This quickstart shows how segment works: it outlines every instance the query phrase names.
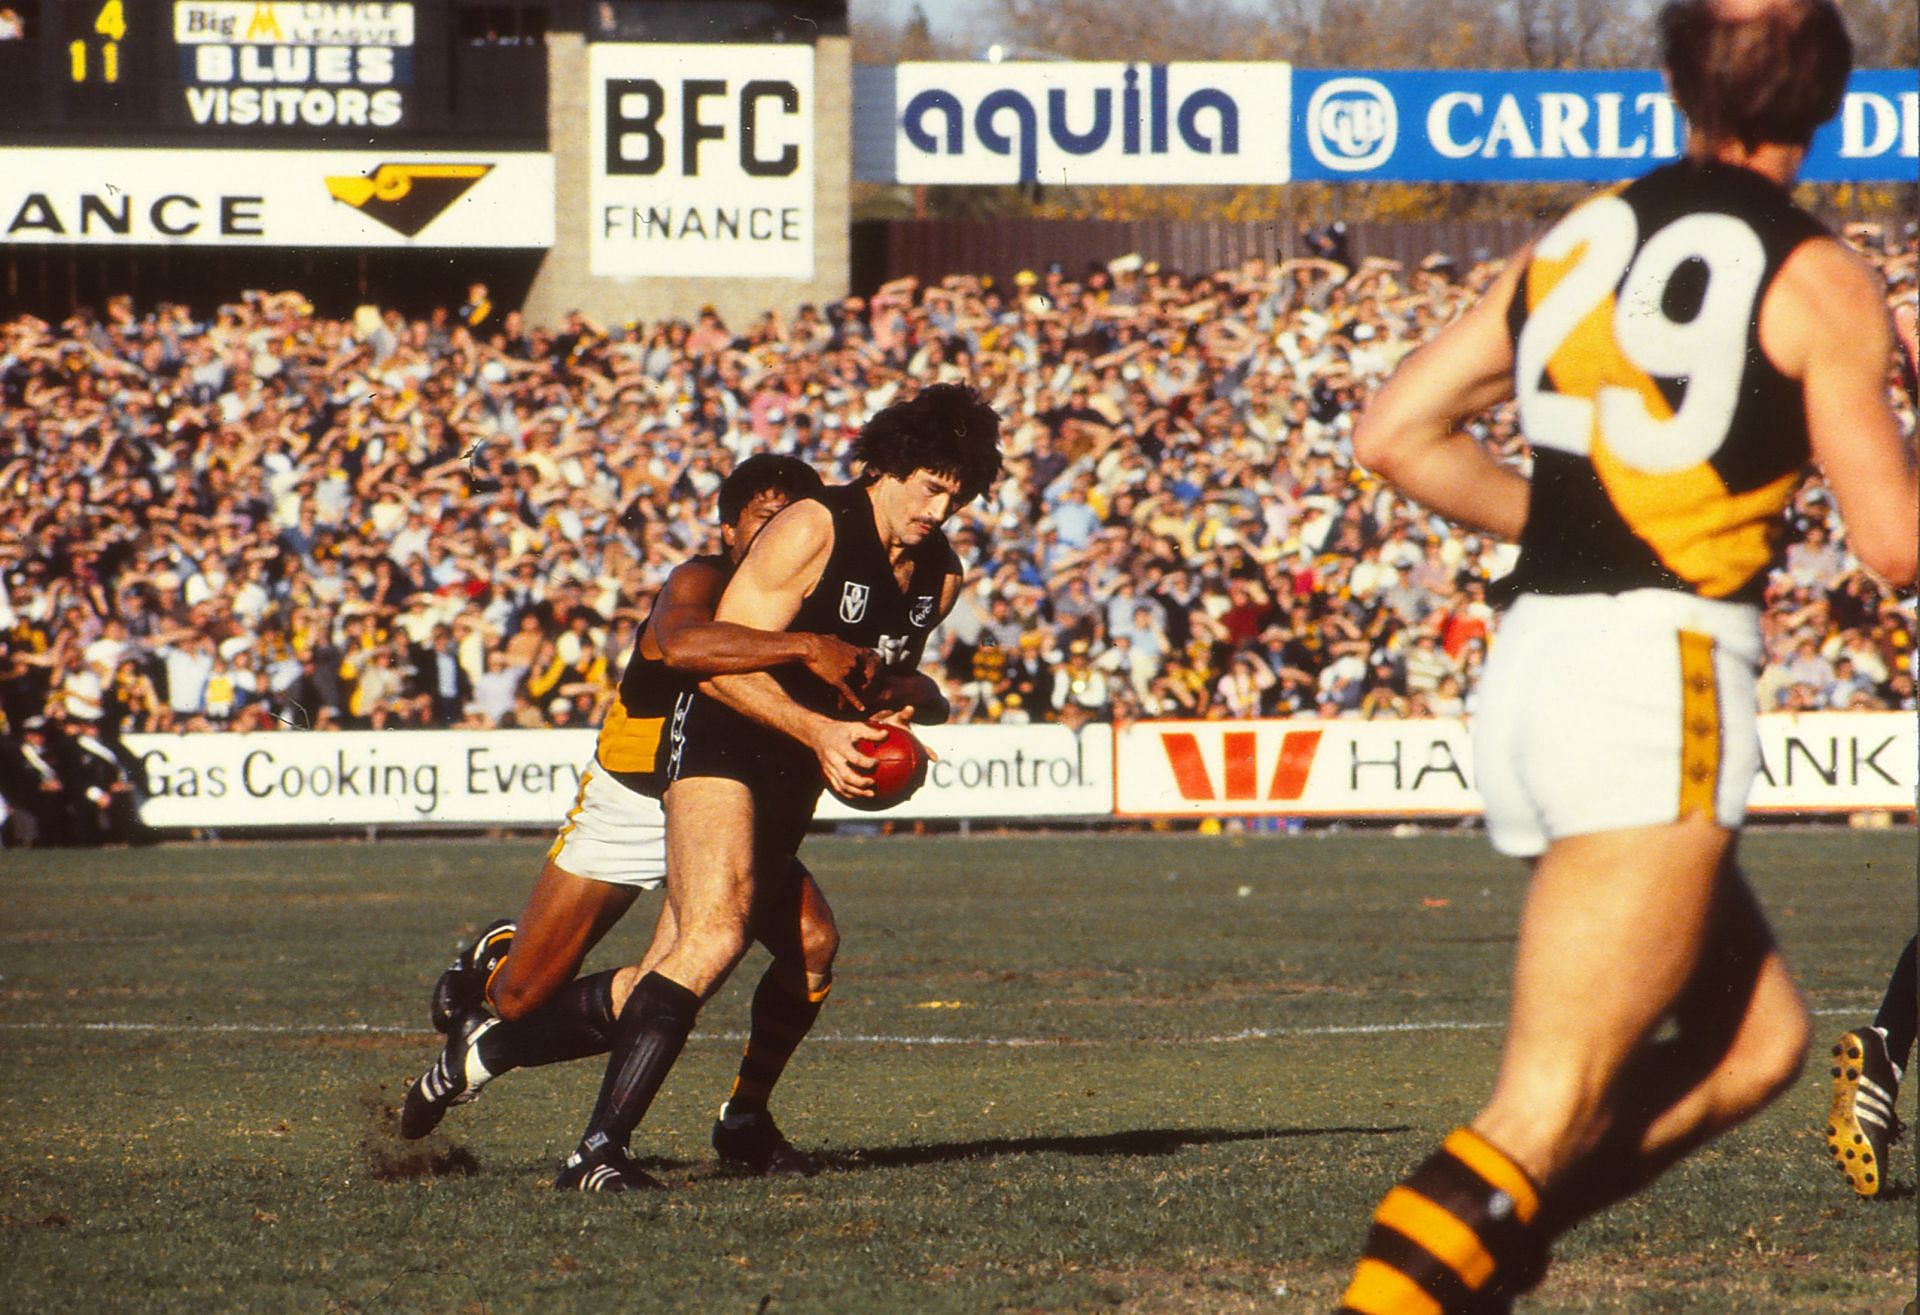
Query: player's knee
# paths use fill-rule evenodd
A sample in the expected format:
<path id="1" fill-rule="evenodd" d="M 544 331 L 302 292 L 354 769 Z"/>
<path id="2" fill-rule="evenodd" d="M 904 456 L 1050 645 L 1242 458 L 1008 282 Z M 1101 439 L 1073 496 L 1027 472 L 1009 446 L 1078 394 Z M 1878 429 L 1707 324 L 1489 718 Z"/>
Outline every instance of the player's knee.
<path id="1" fill-rule="evenodd" d="M 511 959 L 509 967 L 500 974 L 489 991 L 488 998 L 497 1016 L 505 1021 L 517 1021 L 537 1009 L 548 993 L 543 984 L 511 973 Z"/>
<path id="2" fill-rule="evenodd" d="M 841 941 L 833 919 L 829 918 L 807 921 L 801 928 L 802 951 L 807 972 L 813 975 L 829 975 Z"/>
<path id="3" fill-rule="evenodd" d="M 751 942 L 751 934 L 744 920 L 716 920 L 682 927 L 673 957 L 694 961 L 710 971 L 725 974 L 744 957 Z"/>

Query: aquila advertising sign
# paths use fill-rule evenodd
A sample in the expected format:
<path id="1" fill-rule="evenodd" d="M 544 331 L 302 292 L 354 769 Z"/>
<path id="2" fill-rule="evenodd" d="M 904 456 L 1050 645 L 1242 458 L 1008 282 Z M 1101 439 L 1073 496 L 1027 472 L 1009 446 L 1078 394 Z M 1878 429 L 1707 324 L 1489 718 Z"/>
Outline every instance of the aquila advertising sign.
<path id="1" fill-rule="evenodd" d="M 908 184 L 1235 184 L 1287 181 L 1290 67 L 1283 63 L 939 63 L 901 63 L 885 81 L 863 80 L 859 115 L 886 113 L 892 129 L 892 179 Z"/>

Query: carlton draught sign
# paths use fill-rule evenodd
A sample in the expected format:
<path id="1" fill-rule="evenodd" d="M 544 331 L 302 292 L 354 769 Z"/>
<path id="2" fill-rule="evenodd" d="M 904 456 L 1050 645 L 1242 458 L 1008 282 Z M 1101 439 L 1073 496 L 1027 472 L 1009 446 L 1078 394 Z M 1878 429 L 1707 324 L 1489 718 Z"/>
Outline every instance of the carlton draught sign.
<path id="1" fill-rule="evenodd" d="M 1598 182 L 1631 178 L 1678 157 L 1685 146 L 1686 124 L 1659 74 L 1649 71 L 1300 71 L 1294 75 L 1293 177 L 1304 179 L 1425 181 Z M 1861 70 L 1850 79 L 1840 113 L 1814 136 L 1801 177 L 1808 181 L 1912 181 L 1920 164 L 1920 96 L 1913 71 Z"/>

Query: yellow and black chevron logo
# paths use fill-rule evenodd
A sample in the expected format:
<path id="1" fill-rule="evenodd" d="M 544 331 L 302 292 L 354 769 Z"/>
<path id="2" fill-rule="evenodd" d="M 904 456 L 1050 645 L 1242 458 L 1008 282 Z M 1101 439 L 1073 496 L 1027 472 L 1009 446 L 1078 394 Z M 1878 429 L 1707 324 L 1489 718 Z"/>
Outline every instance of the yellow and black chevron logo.
<path id="1" fill-rule="evenodd" d="M 327 176 L 328 194 L 406 237 L 416 236 L 494 168 L 488 164 L 422 164 L 390 163 L 380 165 L 369 175 Z"/>

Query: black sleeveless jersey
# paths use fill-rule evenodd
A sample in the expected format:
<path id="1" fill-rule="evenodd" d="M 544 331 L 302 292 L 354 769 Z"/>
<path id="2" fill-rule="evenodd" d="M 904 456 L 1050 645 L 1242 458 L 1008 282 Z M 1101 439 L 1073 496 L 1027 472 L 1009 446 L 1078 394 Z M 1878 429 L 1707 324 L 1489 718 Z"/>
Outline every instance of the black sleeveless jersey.
<path id="1" fill-rule="evenodd" d="M 834 541 L 820 578 L 787 628 L 791 631 L 829 634 L 880 653 L 888 666 L 906 671 L 918 668 L 930 631 L 939 620 L 940 591 L 946 576 L 961 569 L 943 533 L 936 532 L 910 550 L 912 570 L 904 590 L 898 583 L 876 529 L 867 485 L 857 483 L 830 487 L 810 496 L 832 512 Z M 669 717 L 660 788 L 685 777 L 718 776 L 745 781 L 755 792 L 757 807 L 779 812 L 783 833 L 796 846 L 822 787 L 817 758 L 805 745 L 739 713 L 697 689 L 680 697 Z M 833 689 L 804 668 L 793 664 L 770 673 L 797 703 L 832 717 L 851 718 Z"/>
<path id="2" fill-rule="evenodd" d="M 657 794 L 659 786 L 657 774 L 666 720 L 680 695 L 693 690 L 699 678 L 670 670 L 662 660 L 643 657 L 638 637 L 620 682 L 617 697 L 599 731 L 594 759 L 611 777 L 642 793 Z M 726 554 L 711 554 L 690 559 L 718 569 L 724 584 L 735 568 Z M 651 611 L 638 632 L 643 635 L 651 617 Z"/>
<path id="3" fill-rule="evenodd" d="M 1758 340 L 1759 307 L 1786 259 L 1801 243 L 1827 232 L 1780 188 L 1752 171 L 1724 164 L 1681 161 L 1582 202 L 1537 242 L 1509 309 L 1520 425 L 1534 453 L 1530 506 L 1516 571 L 1496 585 L 1496 596 L 1624 591 L 1652 587 L 1741 602 L 1759 602 L 1783 534 L 1782 516 L 1810 456 L 1803 392 L 1766 359 Z"/>
<path id="4" fill-rule="evenodd" d="M 834 545 L 819 580 L 788 627 L 790 631 L 833 635 L 850 643 L 876 650 L 886 665 L 911 672 L 919 666 L 930 631 L 939 620 L 940 593 L 946 577 L 961 570 L 944 533 L 936 530 L 908 552 L 913 569 L 905 589 L 900 587 L 877 530 L 867 483 L 861 482 L 826 488 L 811 496 L 833 512 Z M 786 668 L 773 673 L 796 701 L 821 712 L 835 713 L 837 698 L 831 688 L 803 668 Z"/>

